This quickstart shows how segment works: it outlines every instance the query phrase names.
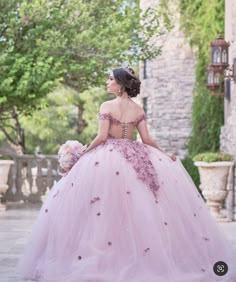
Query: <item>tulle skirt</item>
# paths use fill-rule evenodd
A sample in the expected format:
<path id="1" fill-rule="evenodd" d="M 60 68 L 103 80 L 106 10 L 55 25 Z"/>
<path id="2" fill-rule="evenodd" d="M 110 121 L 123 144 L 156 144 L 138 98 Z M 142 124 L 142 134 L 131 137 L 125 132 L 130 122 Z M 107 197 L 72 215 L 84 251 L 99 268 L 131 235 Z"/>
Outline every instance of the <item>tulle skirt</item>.
<path id="1" fill-rule="evenodd" d="M 106 142 L 87 153 L 76 163 L 67 176 L 63 177 L 51 190 L 42 206 L 33 228 L 31 236 L 18 265 L 18 271 L 25 280 L 48 282 L 168 282 L 195 282 L 236 281 L 236 256 L 230 247 L 207 208 L 205 203 L 179 159 L 173 161 L 160 151 L 152 147 L 133 141 L 124 140 L 116 141 L 110 137 Z M 125 156 L 120 148 L 125 146 L 131 150 L 138 144 L 141 155 L 144 151 L 148 153 L 148 162 L 156 172 L 155 176 L 140 163 L 140 170 L 138 165 L 140 158 L 133 156 Z M 228 266 L 228 272 L 223 276 L 216 275 L 213 270 L 213 266 L 218 261 L 224 261 Z M 155 196 L 149 184 L 147 177 L 155 177 L 158 184 L 158 190 Z"/>

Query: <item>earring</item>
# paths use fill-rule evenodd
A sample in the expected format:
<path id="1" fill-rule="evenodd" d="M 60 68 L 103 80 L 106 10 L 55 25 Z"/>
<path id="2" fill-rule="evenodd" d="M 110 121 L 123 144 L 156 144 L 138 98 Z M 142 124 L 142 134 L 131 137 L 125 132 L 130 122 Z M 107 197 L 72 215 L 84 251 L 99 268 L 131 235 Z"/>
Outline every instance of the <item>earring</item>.
<path id="1" fill-rule="evenodd" d="M 119 89 L 119 94 L 122 94 L 122 88 Z"/>

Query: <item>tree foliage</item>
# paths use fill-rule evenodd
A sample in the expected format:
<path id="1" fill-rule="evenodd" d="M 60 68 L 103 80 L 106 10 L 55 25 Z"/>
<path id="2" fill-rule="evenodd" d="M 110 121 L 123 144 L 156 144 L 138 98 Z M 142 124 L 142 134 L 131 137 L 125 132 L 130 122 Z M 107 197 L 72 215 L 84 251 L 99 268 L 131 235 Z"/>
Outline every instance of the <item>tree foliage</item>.
<path id="1" fill-rule="evenodd" d="M 47 102 L 48 106 L 44 108 L 39 110 L 35 110 L 32 116 L 24 116 L 20 117 L 20 122 L 25 131 L 26 137 L 26 146 L 27 150 L 26 153 L 34 153 L 36 147 L 39 147 L 41 152 L 45 154 L 52 153 L 56 153 L 60 145 L 67 141 L 64 139 L 71 140 L 78 139 L 77 126 L 77 107 L 72 101 L 76 92 L 72 89 L 65 87 L 61 85 L 56 89 L 52 92 L 47 95 Z"/>
<path id="2" fill-rule="evenodd" d="M 139 1 L 135 0 L 98 0 L 87 1 L 83 0 L 39 0 L 29 1 L 25 0 L 17 1 L 0 0 L 0 100 L 0 129 L 11 142 L 16 143 L 24 147 L 24 131 L 19 122 L 20 115 L 32 114 L 34 110 L 42 108 L 46 105 L 45 96 L 60 83 L 64 83 L 80 93 L 87 89 L 92 85 L 99 85 L 103 80 L 108 68 L 124 61 L 134 62 L 141 58 L 150 58 L 157 55 L 160 51 L 159 47 L 153 48 L 148 42 L 153 36 L 163 32 L 156 10 L 148 9 L 141 17 L 145 25 L 145 32 L 141 32 Z"/>
<path id="3" fill-rule="evenodd" d="M 92 138 L 94 138 L 97 132 L 97 126 L 98 122 L 97 115 L 100 105 L 105 99 L 109 98 L 103 88 L 96 87 L 90 88 L 79 95 L 75 90 L 61 85 L 47 96 L 48 103 L 48 107 L 35 111 L 31 118 L 23 116 L 19 119 L 27 135 L 26 143 L 27 153 L 33 153 L 36 147 L 40 147 L 41 152 L 46 153 L 57 153 L 59 146 L 67 140 L 78 140 L 84 144 L 91 142 Z M 79 116 L 78 105 L 83 104 L 83 121 L 82 125 L 78 122 Z"/>

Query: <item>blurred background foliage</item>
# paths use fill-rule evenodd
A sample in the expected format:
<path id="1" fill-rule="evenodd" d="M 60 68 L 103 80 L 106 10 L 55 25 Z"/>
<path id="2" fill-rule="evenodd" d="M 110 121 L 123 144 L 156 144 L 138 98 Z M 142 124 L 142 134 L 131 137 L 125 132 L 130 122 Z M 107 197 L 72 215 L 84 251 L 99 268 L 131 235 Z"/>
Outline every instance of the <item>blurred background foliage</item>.
<path id="1" fill-rule="evenodd" d="M 79 97 L 76 91 L 68 87 L 61 85 L 47 96 L 48 107 L 34 112 L 31 118 L 25 117 L 20 118 L 20 121 L 25 131 L 27 137 L 26 141 L 26 145 L 28 153 L 34 153 L 35 147 L 39 147 L 42 152 L 47 154 L 55 153 L 61 144 L 68 140 L 78 140 L 84 144 L 96 136 L 97 130 L 97 114 L 100 104 L 109 97 L 103 88 L 96 87 L 90 88 L 82 93 Z M 83 113 L 82 117 L 78 117 L 78 105 L 83 103 Z"/>
<path id="2" fill-rule="evenodd" d="M 104 87 L 105 81 L 110 69 L 124 62 L 134 65 L 141 59 L 152 59 L 160 53 L 161 48 L 155 43 L 156 39 L 168 29 L 168 19 L 165 14 L 161 14 L 157 8 L 149 8 L 141 13 L 138 0 L 92 0 L 88 1 L 82 0 L 35 0 L 31 1 L 23 0 L 0 0 L 0 124 L 1 138 L 7 139 L 11 145 L 20 148 L 22 153 L 32 152 L 35 146 L 41 146 L 42 152 L 55 152 L 58 143 L 64 142 L 63 138 L 80 138 L 84 143 L 89 143 L 94 136 L 95 120 L 98 110 L 98 104 L 108 98 L 102 89 L 95 87 Z"/>

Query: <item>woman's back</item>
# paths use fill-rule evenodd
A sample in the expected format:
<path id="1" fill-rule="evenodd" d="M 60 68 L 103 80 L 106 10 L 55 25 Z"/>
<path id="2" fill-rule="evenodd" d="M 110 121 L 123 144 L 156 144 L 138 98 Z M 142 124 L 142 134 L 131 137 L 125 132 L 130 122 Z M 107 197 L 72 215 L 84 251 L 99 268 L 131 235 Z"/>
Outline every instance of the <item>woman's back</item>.
<path id="1" fill-rule="evenodd" d="M 99 118 L 103 120 L 110 120 L 109 129 L 109 135 L 115 138 L 122 138 L 133 139 L 133 136 L 135 128 L 141 120 L 145 119 L 145 115 L 143 109 L 137 104 L 130 99 L 114 99 L 116 100 L 109 101 L 105 103 L 106 110 L 101 110 L 99 114 Z"/>

